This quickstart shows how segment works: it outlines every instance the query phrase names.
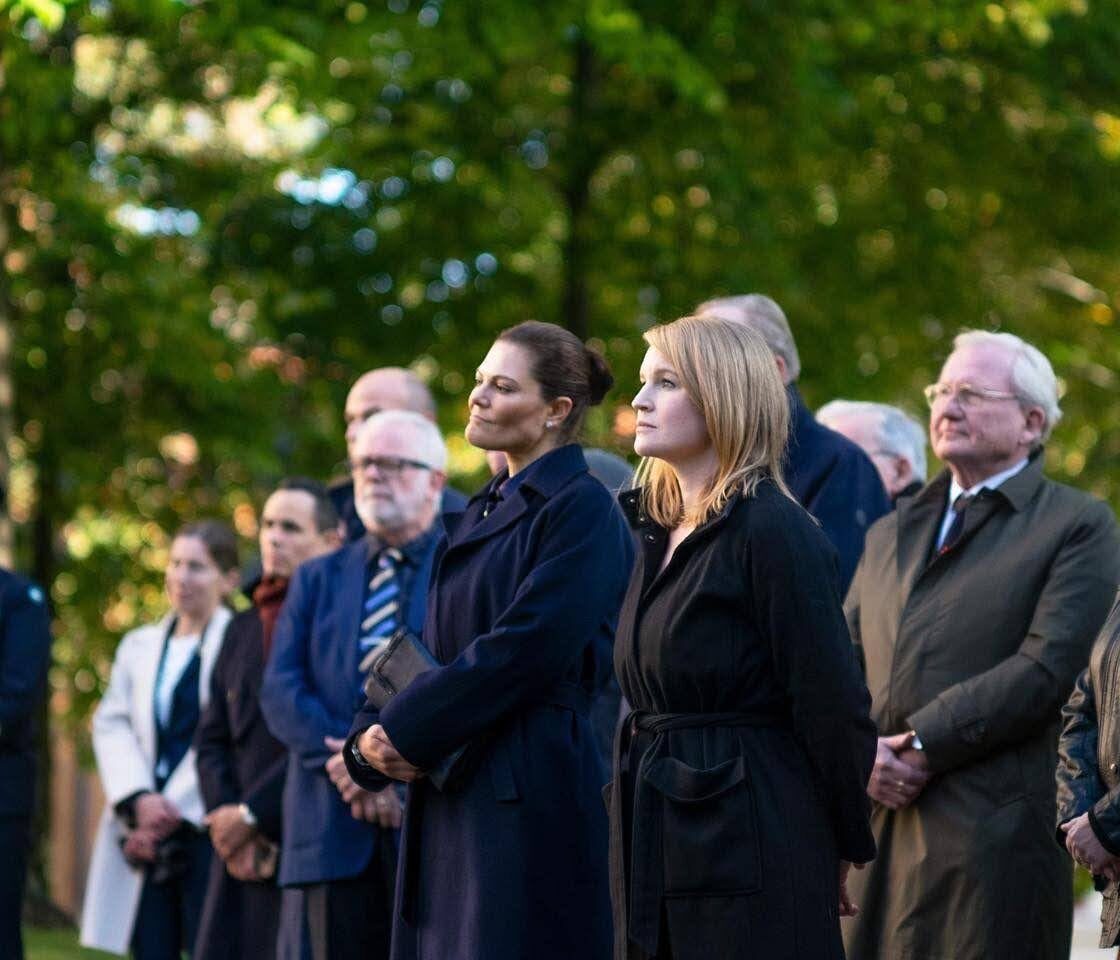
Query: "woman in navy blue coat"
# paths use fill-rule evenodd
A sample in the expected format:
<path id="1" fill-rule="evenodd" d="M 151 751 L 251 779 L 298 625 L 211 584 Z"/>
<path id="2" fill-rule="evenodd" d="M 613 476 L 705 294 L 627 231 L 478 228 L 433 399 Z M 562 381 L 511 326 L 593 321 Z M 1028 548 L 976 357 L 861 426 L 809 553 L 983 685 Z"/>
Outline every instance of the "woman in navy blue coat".
<path id="1" fill-rule="evenodd" d="M 420 676 L 379 714 L 368 707 L 357 719 L 344 755 L 353 779 L 369 789 L 384 785 L 386 777 L 411 783 L 400 858 L 392 952 L 393 960 L 606 960 L 611 951 L 606 815 L 600 793 L 605 777 L 587 710 L 609 673 L 615 623 L 632 564 L 631 537 L 607 490 L 589 475 L 580 447 L 571 442 L 588 407 L 601 401 L 612 381 L 604 361 L 563 328 L 531 321 L 502 332 L 477 371 L 466 436 L 478 448 L 504 451 L 508 465 L 460 514 L 446 516 L 446 537 L 437 554 L 423 641 L 443 665 Z M 459 747 L 470 742 L 481 745 L 479 766 L 459 789 L 440 793 L 422 774 Z"/>

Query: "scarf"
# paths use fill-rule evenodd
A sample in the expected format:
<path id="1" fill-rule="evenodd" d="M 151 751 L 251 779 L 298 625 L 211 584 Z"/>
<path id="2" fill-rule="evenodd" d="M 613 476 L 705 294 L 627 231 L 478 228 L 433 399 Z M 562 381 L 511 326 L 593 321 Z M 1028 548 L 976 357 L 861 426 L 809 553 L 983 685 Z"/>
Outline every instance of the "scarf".
<path id="1" fill-rule="evenodd" d="M 264 658 L 267 662 L 270 653 L 273 631 L 288 590 L 289 578 L 276 576 L 264 576 L 253 591 L 252 598 L 262 625 Z"/>

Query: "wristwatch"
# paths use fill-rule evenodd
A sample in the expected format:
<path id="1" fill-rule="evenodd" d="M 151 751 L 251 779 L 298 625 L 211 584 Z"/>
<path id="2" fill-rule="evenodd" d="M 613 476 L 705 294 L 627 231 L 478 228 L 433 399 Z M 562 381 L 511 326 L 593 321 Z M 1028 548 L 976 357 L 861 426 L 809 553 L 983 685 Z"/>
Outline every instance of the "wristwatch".
<path id="1" fill-rule="evenodd" d="M 924 751 L 924 746 L 918 734 L 915 730 L 910 730 L 909 732 L 911 739 L 910 746 L 915 750 L 920 752 Z"/>
<path id="2" fill-rule="evenodd" d="M 367 760 L 361 752 L 359 745 L 360 737 L 355 736 L 350 744 L 350 752 L 353 759 L 361 768 L 372 769 L 372 765 Z"/>
<path id="3" fill-rule="evenodd" d="M 245 803 L 240 803 L 237 808 L 242 821 L 248 826 L 252 828 L 257 827 L 258 821 L 249 806 Z"/>

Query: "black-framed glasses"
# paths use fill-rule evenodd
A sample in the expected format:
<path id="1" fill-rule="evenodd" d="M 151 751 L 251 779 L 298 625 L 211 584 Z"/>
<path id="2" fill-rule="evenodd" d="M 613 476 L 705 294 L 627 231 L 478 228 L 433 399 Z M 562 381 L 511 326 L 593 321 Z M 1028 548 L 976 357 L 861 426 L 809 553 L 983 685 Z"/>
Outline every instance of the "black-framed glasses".
<path id="1" fill-rule="evenodd" d="M 394 478 L 399 476 L 407 469 L 430 470 L 434 469 L 429 465 L 419 461 L 404 458 L 386 457 L 360 457 L 349 461 L 350 471 L 355 474 L 364 474 L 373 467 L 379 475 L 389 478 Z"/>
<path id="2" fill-rule="evenodd" d="M 1017 394 L 976 387 L 966 382 L 953 384 L 938 382 L 924 388 L 923 393 L 928 404 L 932 408 L 938 401 L 946 401 L 955 396 L 961 407 L 967 409 L 979 406 L 981 402 L 989 400 L 1020 400 Z"/>

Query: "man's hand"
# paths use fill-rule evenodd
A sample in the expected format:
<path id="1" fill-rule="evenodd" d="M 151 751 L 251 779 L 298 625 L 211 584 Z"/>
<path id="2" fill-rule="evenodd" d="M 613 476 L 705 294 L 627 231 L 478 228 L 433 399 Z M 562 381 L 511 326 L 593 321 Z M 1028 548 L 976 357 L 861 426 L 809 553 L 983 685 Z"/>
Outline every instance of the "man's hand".
<path id="1" fill-rule="evenodd" d="M 402 818 L 402 806 L 396 791 L 396 787 L 390 785 L 382 790 L 371 794 L 376 816 L 375 822 L 382 828 L 391 829 L 400 829 Z"/>
<path id="2" fill-rule="evenodd" d="M 230 858 L 224 858 L 227 871 L 231 876 L 240 881 L 253 882 L 261 879 L 256 870 L 255 843 L 245 843 Z"/>
<path id="3" fill-rule="evenodd" d="M 382 726 L 376 723 L 363 731 L 358 740 L 359 750 L 368 763 L 392 779 L 404 782 L 411 782 L 424 775 L 422 771 L 404 759 L 396 749 Z"/>
<path id="4" fill-rule="evenodd" d="M 136 868 L 155 861 L 158 839 L 152 830 L 141 828 L 137 828 L 129 833 L 122 848 L 123 855 L 128 863 Z"/>
<path id="5" fill-rule="evenodd" d="M 853 865 L 857 869 L 863 870 L 864 864 L 853 864 L 842 859 L 839 863 L 839 917 L 856 917 L 859 913 L 859 907 L 851 899 L 847 889 L 847 881 L 850 869 Z"/>
<path id="6" fill-rule="evenodd" d="M 245 823 L 237 804 L 226 804 L 218 807 L 205 817 L 203 822 L 209 829 L 211 841 L 219 856 L 227 862 L 237 853 L 245 848 L 256 835 L 256 829 Z"/>
<path id="7" fill-rule="evenodd" d="M 868 793 L 871 798 L 892 810 L 899 810 L 913 802 L 919 795 L 929 779 L 928 760 L 922 752 L 910 749 L 911 733 L 879 738 L 876 759 L 868 786 Z"/>
<path id="8" fill-rule="evenodd" d="M 326 737 L 324 741 L 328 749 L 332 751 L 332 756 L 327 760 L 325 767 L 328 777 L 339 792 L 343 801 L 353 806 L 360 793 L 364 792 L 350 777 L 345 765 L 342 751 L 345 745 L 345 740 L 331 737 Z"/>
<path id="9" fill-rule="evenodd" d="M 162 840 L 171 834 L 181 824 L 181 816 L 174 804 L 158 793 L 149 792 L 140 795 L 135 801 L 134 808 L 137 829 L 147 831 L 153 834 L 156 840 Z"/>
<path id="10" fill-rule="evenodd" d="M 1102 876 L 1114 881 L 1120 879 L 1120 858 L 1115 857 L 1104 848 L 1092 827 L 1087 812 L 1059 826 L 1066 836 L 1066 848 L 1074 860 L 1084 866 L 1095 876 Z"/>

